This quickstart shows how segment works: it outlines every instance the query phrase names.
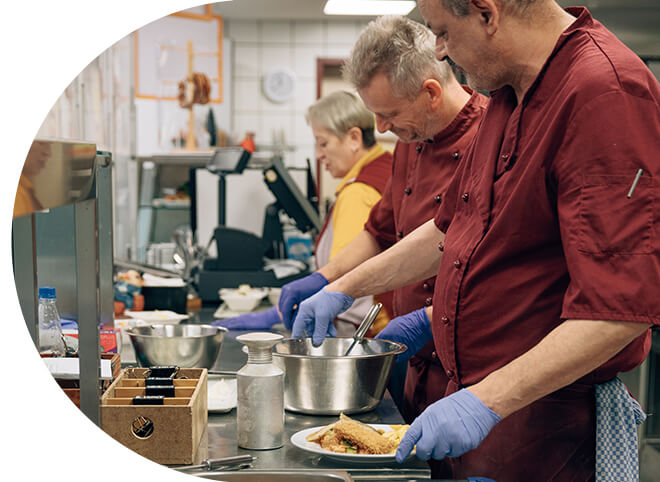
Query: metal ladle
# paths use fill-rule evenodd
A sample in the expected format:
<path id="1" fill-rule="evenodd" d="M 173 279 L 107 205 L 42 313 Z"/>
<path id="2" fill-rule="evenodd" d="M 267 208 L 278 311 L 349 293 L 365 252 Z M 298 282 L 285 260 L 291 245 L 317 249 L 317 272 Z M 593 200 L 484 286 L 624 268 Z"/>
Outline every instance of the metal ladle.
<path id="1" fill-rule="evenodd" d="M 355 333 L 351 344 L 344 354 L 344 356 L 348 356 L 351 351 L 357 344 L 361 343 L 365 335 L 372 325 L 379 313 L 382 307 L 382 303 L 378 303 L 373 305 L 365 316 Z"/>

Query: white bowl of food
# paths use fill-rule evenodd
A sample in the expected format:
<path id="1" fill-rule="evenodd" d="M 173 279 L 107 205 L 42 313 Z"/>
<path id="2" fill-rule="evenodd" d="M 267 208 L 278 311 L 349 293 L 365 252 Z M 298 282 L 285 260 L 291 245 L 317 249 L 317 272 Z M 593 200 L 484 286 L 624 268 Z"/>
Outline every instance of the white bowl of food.
<path id="1" fill-rule="evenodd" d="M 261 302 L 267 294 L 267 290 L 256 288 L 252 288 L 248 285 L 242 285 L 237 289 L 219 289 L 219 296 L 231 311 L 244 312 L 248 312 L 254 310 Z"/>
<path id="2" fill-rule="evenodd" d="M 268 299 L 272 306 L 276 306 L 278 305 L 281 293 L 281 288 L 277 287 L 270 287 L 268 293 Z"/>

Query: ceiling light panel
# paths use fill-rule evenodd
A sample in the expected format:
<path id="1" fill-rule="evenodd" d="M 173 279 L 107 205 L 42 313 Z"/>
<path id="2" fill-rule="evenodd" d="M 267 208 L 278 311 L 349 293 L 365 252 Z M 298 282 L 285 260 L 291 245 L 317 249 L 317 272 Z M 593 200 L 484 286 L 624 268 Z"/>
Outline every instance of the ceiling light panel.
<path id="1" fill-rule="evenodd" d="M 392 14 L 393 15 L 406 15 L 412 11 L 415 6 L 415 1 L 393 0 L 328 0 L 324 8 L 325 15 L 356 15 L 375 16 Z"/>

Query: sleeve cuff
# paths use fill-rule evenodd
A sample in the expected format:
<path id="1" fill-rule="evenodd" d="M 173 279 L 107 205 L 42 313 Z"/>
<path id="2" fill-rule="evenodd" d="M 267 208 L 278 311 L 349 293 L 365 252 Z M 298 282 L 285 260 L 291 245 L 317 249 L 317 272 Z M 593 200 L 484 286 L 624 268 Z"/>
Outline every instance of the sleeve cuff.
<path id="1" fill-rule="evenodd" d="M 396 237 L 392 234 L 386 234 L 382 232 L 373 226 L 370 221 L 367 221 L 364 226 L 364 229 L 369 232 L 379 245 L 382 250 L 385 250 L 392 246 L 396 241 Z"/>

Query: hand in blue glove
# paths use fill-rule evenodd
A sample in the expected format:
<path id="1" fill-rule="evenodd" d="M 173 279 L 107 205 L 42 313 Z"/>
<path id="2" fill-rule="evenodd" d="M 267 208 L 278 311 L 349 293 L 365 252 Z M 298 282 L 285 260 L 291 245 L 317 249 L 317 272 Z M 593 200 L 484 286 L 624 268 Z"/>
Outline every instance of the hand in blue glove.
<path id="1" fill-rule="evenodd" d="M 355 299 L 345 294 L 338 292 L 329 292 L 324 289 L 301 303 L 297 316 L 295 318 L 292 329 L 292 338 L 300 338 L 305 333 L 312 336 L 312 342 L 314 346 L 319 346 L 323 341 L 326 336 L 336 336 L 337 334 L 333 321 L 336 316 L 350 308 Z"/>
<path id="2" fill-rule="evenodd" d="M 421 349 L 426 343 L 432 339 L 431 324 L 425 308 L 422 308 L 407 314 L 397 317 L 389 321 L 383 330 L 377 334 L 375 338 L 388 340 L 404 344 L 408 348 L 405 352 L 397 356 L 396 364 L 405 363 Z"/>
<path id="3" fill-rule="evenodd" d="M 210 324 L 214 326 L 222 326 L 232 330 L 262 330 L 269 329 L 275 324 L 281 322 L 276 306 L 268 310 L 260 312 L 251 312 L 236 317 L 214 321 Z"/>
<path id="4" fill-rule="evenodd" d="M 317 272 L 286 284 L 282 288 L 279 300 L 278 307 L 281 314 L 283 323 L 287 329 L 291 329 L 295 315 L 299 306 L 303 301 L 319 291 L 328 284 L 328 280 L 324 276 Z"/>
<path id="5" fill-rule="evenodd" d="M 446 457 L 457 457 L 477 447 L 487 435 L 495 424 L 501 421 L 501 417 L 484 404 L 479 398 L 467 389 L 462 389 L 428 406 L 422 413 L 411 425 L 404 436 L 396 452 L 396 459 L 400 464 L 406 459 L 416 444 L 416 456 L 424 461 L 430 458 L 440 460 Z"/>

